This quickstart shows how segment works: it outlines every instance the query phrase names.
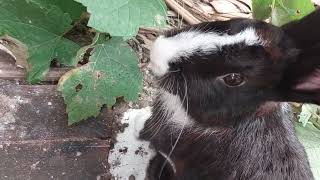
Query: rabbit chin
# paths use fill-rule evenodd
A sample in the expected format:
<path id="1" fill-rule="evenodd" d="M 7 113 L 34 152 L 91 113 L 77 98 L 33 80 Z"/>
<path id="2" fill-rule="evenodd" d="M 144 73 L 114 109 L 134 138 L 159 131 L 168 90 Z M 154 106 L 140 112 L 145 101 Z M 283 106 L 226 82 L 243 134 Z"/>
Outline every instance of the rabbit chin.
<path id="1" fill-rule="evenodd" d="M 250 27 L 238 33 L 233 35 L 229 35 L 226 33 L 209 32 L 209 33 L 200 32 L 195 30 L 193 31 L 188 31 L 180 33 L 171 37 L 159 36 L 154 43 L 150 53 L 150 68 L 156 76 L 162 76 L 168 72 L 170 63 L 178 62 L 181 57 L 187 57 L 192 55 L 196 53 L 206 54 L 210 54 L 215 52 L 222 48 L 222 47 L 239 43 L 244 43 L 249 46 L 256 45 L 263 45 L 264 43 L 262 39 L 258 36 L 254 28 Z"/>

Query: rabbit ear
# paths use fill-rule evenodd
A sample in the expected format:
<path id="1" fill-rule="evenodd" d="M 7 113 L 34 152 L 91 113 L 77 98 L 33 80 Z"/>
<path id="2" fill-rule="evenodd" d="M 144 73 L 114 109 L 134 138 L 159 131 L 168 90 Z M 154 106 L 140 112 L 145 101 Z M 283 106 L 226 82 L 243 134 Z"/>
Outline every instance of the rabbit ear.
<path id="1" fill-rule="evenodd" d="M 284 77 L 280 85 L 280 87 L 284 90 L 282 95 L 285 101 L 292 101 L 299 102 L 320 104 L 320 34 L 319 36 L 320 28 L 320 9 L 318 9 L 313 12 L 302 19 L 287 24 L 281 27 L 285 34 L 290 37 L 293 41 L 295 45 L 300 51 L 297 57 L 296 61 L 290 63 L 284 74 Z"/>
<path id="2" fill-rule="evenodd" d="M 298 59 L 290 64 L 284 73 L 284 77 L 280 85 L 283 90 L 283 94 L 285 101 L 292 101 L 299 102 L 320 104 L 320 44 L 319 44 L 299 52 L 301 53 L 297 57 Z"/>
<path id="3" fill-rule="evenodd" d="M 303 49 L 305 49 L 311 47 L 316 43 L 320 43 L 320 34 L 319 36 L 320 28 L 320 9 L 318 9 L 313 12 L 305 17 L 303 19 L 291 22 L 281 27 L 284 32 L 292 39 L 293 39 L 298 48 Z"/>

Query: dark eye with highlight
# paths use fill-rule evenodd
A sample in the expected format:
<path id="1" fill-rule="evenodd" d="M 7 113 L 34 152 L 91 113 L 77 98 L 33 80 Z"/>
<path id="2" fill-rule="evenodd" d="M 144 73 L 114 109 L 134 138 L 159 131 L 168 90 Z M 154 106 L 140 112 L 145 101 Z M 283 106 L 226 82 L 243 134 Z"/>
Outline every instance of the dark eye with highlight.
<path id="1" fill-rule="evenodd" d="M 237 73 L 231 73 L 229 74 L 228 74 L 222 77 L 223 82 L 228 86 L 233 87 L 240 86 L 244 84 L 245 83 L 245 79 L 244 78 L 241 74 Z"/>

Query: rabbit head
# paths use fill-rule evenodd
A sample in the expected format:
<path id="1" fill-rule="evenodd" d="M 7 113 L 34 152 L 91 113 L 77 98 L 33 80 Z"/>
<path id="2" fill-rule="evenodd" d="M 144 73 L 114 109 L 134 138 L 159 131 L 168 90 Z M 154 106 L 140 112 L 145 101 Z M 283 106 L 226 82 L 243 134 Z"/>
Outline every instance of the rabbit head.
<path id="1" fill-rule="evenodd" d="M 281 28 L 257 20 L 243 19 L 234 19 L 229 21 L 209 22 L 195 25 L 178 30 L 169 31 L 157 38 L 151 51 L 151 59 L 150 66 L 152 71 L 159 79 L 159 83 L 162 91 L 180 99 L 184 107 L 189 109 L 188 114 L 197 120 L 211 123 L 207 120 L 216 117 L 223 117 L 227 114 L 231 118 L 255 111 L 263 105 L 266 114 L 270 106 L 264 106 L 265 102 L 276 101 L 288 101 L 320 103 L 320 50 L 320 46 L 315 44 L 307 46 L 299 45 L 301 40 L 294 37 L 295 23 Z"/>

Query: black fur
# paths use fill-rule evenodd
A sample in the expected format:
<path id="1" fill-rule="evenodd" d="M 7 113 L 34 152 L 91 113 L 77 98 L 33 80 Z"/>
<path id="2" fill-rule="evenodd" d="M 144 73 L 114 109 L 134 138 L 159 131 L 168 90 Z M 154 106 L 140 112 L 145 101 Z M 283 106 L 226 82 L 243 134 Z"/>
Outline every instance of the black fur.
<path id="1" fill-rule="evenodd" d="M 167 32 L 165 37 L 170 37 L 182 32 L 195 29 L 204 33 L 214 32 L 219 33 L 235 34 L 249 27 L 253 27 L 259 36 L 268 43 L 264 45 L 248 46 L 243 43 L 222 47 L 219 51 L 206 54 L 199 52 L 190 55 L 170 64 L 170 72 L 160 79 L 160 86 L 166 91 L 180 98 L 188 114 L 196 123 L 191 127 L 186 127 L 181 131 L 166 123 L 171 114 L 166 113 L 160 92 L 153 108 L 153 113 L 146 123 L 144 129 L 141 133 L 141 138 L 150 141 L 156 150 L 168 154 L 175 164 L 176 172 L 173 176 L 166 164 L 164 175 L 160 180 L 224 180 L 235 179 L 280 180 L 284 179 L 293 180 L 309 180 L 313 178 L 305 152 L 295 135 L 291 109 L 279 101 L 290 101 L 320 103 L 320 74 L 318 70 L 320 63 L 320 53 L 319 38 L 312 39 L 313 44 L 299 45 L 306 41 L 301 34 L 297 38 L 293 37 L 296 28 L 298 33 L 308 33 L 308 29 L 304 30 L 299 26 L 313 25 L 316 32 L 320 32 L 320 24 L 313 22 L 320 21 L 319 10 L 303 20 L 278 28 L 260 21 L 244 19 L 237 19 L 221 22 L 210 22 L 188 27 L 184 29 Z M 219 77 L 229 73 L 239 73 L 245 77 L 245 84 L 238 87 L 229 87 L 224 84 Z M 163 162 L 154 160 L 149 172 L 160 172 Z M 179 136 L 177 145 L 171 155 L 172 146 Z M 210 128 L 212 133 L 203 133 Z M 152 179 L 160 179 L 155 174 Z M 305 38 L 311 38 L 307 34 Z"/>
<path id="2" fill-rule="evenodd" d="M 318 10 L 317 10 L 312 13 L 303 19 L 303 21 L 295 21 L 287 24 L 282 27 L 283 30 L 290 36 L 294 39 L 298 48 L 303 49 L 309 48 L 320 42 L 319 29 L 320 11 Z"/>

